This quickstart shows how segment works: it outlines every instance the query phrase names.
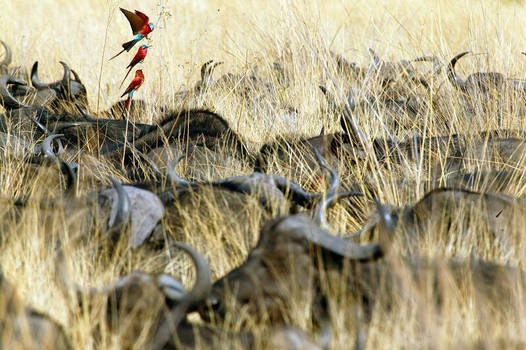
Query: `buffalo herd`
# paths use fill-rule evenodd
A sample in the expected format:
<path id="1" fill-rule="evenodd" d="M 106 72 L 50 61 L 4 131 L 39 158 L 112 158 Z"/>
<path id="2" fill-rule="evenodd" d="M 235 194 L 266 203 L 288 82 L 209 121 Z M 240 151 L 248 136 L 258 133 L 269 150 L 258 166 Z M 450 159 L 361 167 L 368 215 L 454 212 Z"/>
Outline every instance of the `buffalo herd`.
<path id="1" fill-rule="evenodd" d="M 9 245 L 16 228 L 29 224 L 31 210 L 37 209 L 39 228 L 50 237 L 54 287 L 66 301 L 68 324 L 51 318 L 52 310 L 37 311 L 22 300 L 5 270 L 0 275 L 0 347 L 4 349 L 74 349 L 75 336 L 69 325 L 81 312 L 98 314 L 89 325 L 95 347 L 105 348 L 115 336 L 121 349 L 231 348 L 328 349 L 339 331 L 333 326 L 338 298 L 353 316 L 348 331 L 354 338 L 347 348 L 364 349 L 368 341 L 367 327 L 380 314 L 397 313 L 405 302 L 418 304 L 422 321 L 430 310 L 439 314 L 456 301 L 468 306 L 486 328 L 501 317 L 518 317 L 526 311 L 526 272 L 522 269 L 526 220 L 526 200 L 519 196 L 525 189 L 526 133 L 506 122 L 507 112 L 521 113 L 526 82 L 497 72 L 475 72 L 463 78 L 456 70 L 459 60 L 470 52 L 462 52 L 444 64 L 437 56 L 425 56 L 410 60 L 386 61 L 370 49 L 371 63 L 365 68 L 334 52 L 319 54 L 320 68 L 331 77 L 316 87 L 321 103 L 328 106 L 320 118 L 330 115 L 339 119 L 332 133 L 323 129 L 315 135 L 281 135 L 264 144 L 254 144 L 212 108 L 170 108 L 135 99 L 127 111 L 121 102 L 96 114 L 90 108 L 87 89 L 78 74 L 64 61 L 62 78 L 54 82 L 41 82 L 36 61 L 29 72 L 13 65 L 10 45 L 0 40 L 6 53 L 0 64 L 0 145 L 4 173 L 12 163 L 29 170 L 49 193 L 38 197 L 34 188 L 22 183 L 20 191 L 3 191 L 0 245 Z M 200 81 L 173 96 L 175 101 L 190 101 L 226 91 L 242 99 L 259 102 L 294 83 L 294 75 L 283 61 L 272 64 L 267 77 L 254 68 L 250 74 L 226 74 L 214 79 L 214 71 L 223 62 L 209 61 L 202 65 Z M 102 287 L 79 286 L 70 267 L 76 250 L 88 247 L 94 255 L 106 255 L 111 263 L 135 254 L 150 258 L 162 256 L 162 267 L 153 272 L 133 271 Z M 217 270 L 201 234 L 201 229 L 217 235 L 226 256 L 244 254 L 228 271 Z M 522 347 L 520 338 L 480 340 L 460 339 L 456 344 L 465 348 Z M 190 258 L 195 272 L 190 272 L 191 288 L 164 271 L 171 262 Z M 490 113 L 496 113 L 494 128 L 453 129 L 449 117 L 454 114 L 479 126 Z M 443 134 L 429 135 L 413 125 L 431 115 Z M 310 326 L 295 323 L 291 304 L 309 314 Z M 371 133 L 363 118 L 380 119 L 382 132 Z M 386 204 L 386 186 L 399 195 L 397 203 Z M 152 124 L 136 122 L 152 111 L 160 117 Z M 281 119 L 297 115 L 297 109 L 288 105 Z M 217 167 L 231 168 L 232 176 L 222 176 Z M 398 200 L 411 192 L 410 204 Z M 421 68 L 427 63 L 433 66 L 427 73 Z M 489 259 L 490 251 L 503 259 Z M 391 174 L 389 184 L 380 174 Z M 192 235 L 193 243 L 181 241 Z M 425 246 L 430 256 L 420 253 Z M 341 86 L 353 86 L 343 93 Z"/>

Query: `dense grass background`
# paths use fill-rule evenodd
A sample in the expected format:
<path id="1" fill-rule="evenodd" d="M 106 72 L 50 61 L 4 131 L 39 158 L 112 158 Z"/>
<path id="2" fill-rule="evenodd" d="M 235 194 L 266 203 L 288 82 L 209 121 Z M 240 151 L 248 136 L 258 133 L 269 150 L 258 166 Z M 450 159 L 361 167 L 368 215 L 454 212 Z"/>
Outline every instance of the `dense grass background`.
<path id="1" fill-rule="evenodd" d="M 120 99 L 119 84 L 133 55 L 129 53 L 108 61 L 131 36 L 128 23 L 117 8 L 138 9 L 148 14 L 157 27 L 151 36 L 153 46 L 142 66 L 147 81 L 133 97 L 175 109 L 185 105 L 209 108 L 224 116 L 253 149 L 280 134 L 317 135 L 324 125 L 328 131 L 339 130 L 337 116 L 328 111 L 318 84 L 328 85 L 339 94 L 354 84 L 341 81 L 335 87 L 322 69 L 323 56 L 330 50 L 340 53 L 351 61 L 367 66 L 371 59 L 367 49 L 372 47 L 385 61 L 433 54 L 445 61 L 461 51 L 469 50 L 480 54 L 463 60 L 458 70 L 464 74 L 476 71 L 498 71 L 517 78 L 524 76 L 526 58 L 519 53 L 526 50 L 525 7 L 521 1 L 235 1 L 162 0 L 150 1 L 120 1 L 2 0 L 0 12 L 0 38 L 10 44 L 14 54 L 13 63 L 29 69 L 35 60 L 40 62 L 40 78 L 44 81 L 56 80 L 63 75 L 59 60 L 65 61 L 79 73 L 88 90 L 91 113 L 102 112 Z M 0 250 L 0 264 L 8 279 L 15 284 L 23 301 L 51 315 L 67 326 L 68 333 L 79 348 L 88 349 L 94 347 L 89 326 L 97 316 L 82 314 L 67 318 L 67 305 L 53 282 L 54 242 L 58 236 L 72 235 L 59 211 L 43 224 L 46 213 L 35 206 L 26 211 L 20 225 L 6 225 L 4 234 L 7 238 Z M 474 304 L 451 302 L 445 313 L 438 313 L 427 305 L 416 302 L 419 291 L 415 289 L 413 298 L 402 299 L 397 312 L 376 311 L 368 331 L 368 348 L 451 348 L 472 339 L 492 340 L 500 336 L 526 340 L 526 319 L 523 310 L 498 320 L 481 320 Z M 220 277 L 242 261 L 255 241 L 266 214 L 254 203 L 248 203 L 244 220 L 235 225 L 222 212 L 224 204 L 209 200 L 204 204 L 209 214 L 199 216 L 200 210 L 186 209 L 187 224 L 181 229 L 169 228 L 175 236 L 196 246 L 209 259 L 215 277 Z M 292 83 L 255 105 L 227 89 L 210 91 L 198 100 L 180 101 L 173 97 L 185 88 L 191 88 L 198 79 L 201 64 L 211 59 L 224 62 L 216 71 L 216 77 L 228 72 L 251 74 L 255 65 L 263 78 L 270 73 L 274 62 L 279 61 L 291 72 Z M 338 168 L 348 183 L 372 178 L 381 190 L 380 198 L 390 204 L 401 205 L 413 202 L 423 194 L 423 186 L 401 188 L 396 181 L 401 178 L 417 181 L 431 177 L 422 167 L 398 166 L 389 171 L 370 161 L 368 168 L 350 168 L 342 160 Z M 155 270 L 154 261 L 134 258 L 127 250 L 122 255 L 96 259 L 86 247 L 70 251 L 72 277 L 82 285 L 102 285 L 134 269 Z M 44 186 L 50 175 L 44 171 L 35 172 L 14 158 L 3 163 L 0 172 L 0 194 L 7 199 L 30 192 L 36 199 L 58 190 L 58 185 Z M 412 122 L 408 131 L 391 134 L 397 138 L 419 132 L 428 136 L 496 127 L 497 117 L 489 113 L 481 124 L 465 119 L 459 105 L 453 105 L 448 114 L 439 117 L 431 112 Z M 336 292 L 334 300 L 333 349 L 347 349 L 355 337 L 354 313 L 350 302 Z M 109 183 L 108 176 L 114 172 L 88 155 L 75 158 L 86 165 L 81 184 L 81 193 L 97 187 L 96 182 Z M 485 246 L 479 250 L 480 255 L 495 261 L 524 267 L 524 244 L 518 242 L 512 251 L 504 252 Z M 349 231 L 359 228 L 365 218 L 353 218 L 342 208 L 336 208 L 331 216 L 337 229 Z M 373 137 L 387 134 L 377 117 L 362 112 L 358 117 L 367 135 Z M 423 246 L 422 255 L 469 256 L 473 247 L 468 242 L 450 251 L 443 251 L 431 245 Z M 312 325 L 304 305 L 290 305 L 291 323 L 310 332 Z M 191 281 L 192 269 L 186 258 L 179 256 L 167 271 L 181 277 L 186 285 Z M 228 167 L 204 163 L 223 176 L 250 172 L 248 166 Z M 520 111 L 514 110 L 506 114 L 505 126 L 524 128 L 524 118 Z M 283 104 L 295 106 L 299 112 L 293 123 L 280 117 Z M 517 178 L 517 184 L 508 194 L 521 197 L 525 191 L 523 178 Z M 154 112 L 141 116 L 137 121 L 153 123 L 161 116 Z M 443 91 L 453 91 L 443 75 L 436 85 Z M 306 169 L 297 180 L 307 186 L 311 171 Z M 291 170 L 275 166 L 275 171 L 287 175 Z M 488 166 L 474 160 L 473 170 Z M 119 341 L 115 339 L 111 348 L 119 349 Z M 272 75 L 268 78 L 279 86 Z M 423 65 L 423 72 L 431 68 Z"/>

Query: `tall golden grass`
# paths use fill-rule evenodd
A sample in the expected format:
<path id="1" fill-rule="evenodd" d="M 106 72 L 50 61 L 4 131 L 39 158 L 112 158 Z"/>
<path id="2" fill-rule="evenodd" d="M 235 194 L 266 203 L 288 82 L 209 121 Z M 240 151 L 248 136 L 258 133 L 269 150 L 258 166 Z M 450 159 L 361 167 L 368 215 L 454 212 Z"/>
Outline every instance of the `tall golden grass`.
<path id="1" fill-rule="evenodd" d="M 209 108 L 221 114 L 255 151 L 261 143 L 283 134 L 317 135 L 323 126 L 330 131 L 339 129 L 337 116 L 328 111 L 318 85 L 331 85 L 321 63 L 324 52 L 335 51 L 365 67 L 372 60 L 367 49 L 372 48 L 388 61 L 433 54 L 445 61 L 461 51 L 469 50 L 481 54 L 463 60 L 458 69 L 464 74 L 476 71 L 498 71 L 517 78 L 524 76 L 526 58 L 519 53 L 526 48 L 525 18 L 526 8 L 521 1 L 398 1 L 276 1 L 198 1 L 186 0 L 128 1 L 2 0 L 0 11 L 0 38 L 11 45 L 14 63 L 29 70 L 34 61 L 39 61 L 41 81 L 57 80 L 62 73 L 58 60 L 63 60 L 77 71 L 88 89 L 90 109 L 93 114 L 103 111 L 119 100 L 122 90 L 119 85 L 132 54 L 123 54 L 113 61 L 108 60 L 131 35 L 128 24 L 117 8 L 138 9 L 148 14 L 157 27 L 151 36 L 153 46 L 142 66 L 147 80 L 134 98 L 175 109 L 183 107 L 173 96 L 198 81 L 201 64 L 211 59 L 225 63 L 216 70 L 216 76 L 230 72 L 250 75 L 255 65 L 262 76 L 271 71 L 273 62 L 280 61 L 292 72 L 292 84 L 264 98 L 268 103 L 256 108 L 230 90 L 212 91 L 197 101 L 185 101 L 192 106 Z M 68 315 L 68 304 L 58 291 L 53 274 L 54 252 L 56 237 L 73 236 L 59 210 L 46 219 L 47 225 L 42 224 L 47 214 L 36 205 L 30 206 L 17 222 L 7 220 L 3 226 L 0 265 L 24 302 L 54 317 L 64 324 L 76 348 L 91 349 L 95 343 L 90 331 L 93 315 Z M 522 310 L 508 317 L 482 322 L 472 304 L 451 302 L 441 314 L 429 306 L 411 302 L 415 297 L 400 300 L 397 311 L 376 310 L 369 325 L 367 348 L 449 348 L 469 345 L 471 340 L 493 340 L 504 336 L 526 341 L 526 319 Z M 216 279 L 242 262 L 257 239 L 260 226 L 268 216 L 253 202 L 249 202 L 237 226 L 222 214 L 224 203 L 206 199 L 207 215 L 199 215 L 199 210 L 181 209 L 185 226 L 167 228 L 175 236 L 192 244 L 208 258 Z M 431 176 L 421 167 L 392 165 L 390 172 L 370 161 L 370 167 L 356 168 L 342 162 L 338 168 L 347 183 L 372 179 L 378 185 L 381 201 L 396 205 L 411 204 L 424 194 L 423 186 L 399 186 L 398 179 L 425 180 Z M 70 251 L 69 270 L 80 285 L 102 285 L 134 269 L 155 270 L 152 260 L 132 259 L 129 251 L 105 260 L 89 255 L 89 248 Z M 7 151 L 0 173 L 0 192 L 4 200 L 30 193 L 35 202 L 47 195 L 55 196 L 60 187 L 50 179 L 49 170 L 36 170 L 9 156 Z M 410 133 L 391 131 L 391 137 L 401 137 L 415 133 L 428 136 L 493 128 L 498 125 L 497 116 L 489 112 L 481 125 L 465 119 L 456 104 L 450 114 L 440 117 L 448 121 L 449 129 L 432 112 L 412 122 Z M 349 300 L 337 292 L 330 306 L 333 311 L 333 349 L 348 349 L 356 336 L 355 316 Z M 75 158 L 88 169 L 81 174 L 81 193 L 109 184 L 108 176 L 114 173 L 111 166 L 99 163 L 89 154 Z M 488 246 L 479 253 L 487 259 L 525 268 L 524 247 L 521 242 L 515 251 L 503 252 Z M 353 218 L 342 206 L 335 209 L 330 218 L 338 229 L 349 231 L 359 228 L 365 218 Z M 376 116 L 358 112 L 357 116 L 368 137 L 385 136 L 387 132 Z M 313 327 L 305 305 L 288 305 L 291 323 L 311 332 Z M 451 253 L 430 245 L 421 247 L 422 255 L 468 256 L 472 247 L 466 241 Z M 186 285 L 190 284 L 192 267 L 179 255 L 168 271 L 180 277 Z M 202 165 L 212 173 L 226 176 L 251 172 L 247 164 L 236 168 L 211 163 Z M 280 106 L 286 103 L 298 109 L 297 122 L 292 126 L 280 117 Z M 518 112 L 509 112 L 505 126 L 524 129 L 524 117 Z M 524 181 L 520 176 L 508 194 L 524 196 Z M 140 116 L 136 121 L 154 123 L 161 115 L 152 113 Z M 311 171 L 305 168 L 297 180 L 307 185 Z M 290 170 L 276 165 L 271 170 L 288 175 Z M 341 93 L 349 86 L 339 82 L 333 89 Z M 474 160 L 472 169 L 483 169 L 488 165 Z M 118 339 L 109 345 L 111 349 L 119 349 Z"/>

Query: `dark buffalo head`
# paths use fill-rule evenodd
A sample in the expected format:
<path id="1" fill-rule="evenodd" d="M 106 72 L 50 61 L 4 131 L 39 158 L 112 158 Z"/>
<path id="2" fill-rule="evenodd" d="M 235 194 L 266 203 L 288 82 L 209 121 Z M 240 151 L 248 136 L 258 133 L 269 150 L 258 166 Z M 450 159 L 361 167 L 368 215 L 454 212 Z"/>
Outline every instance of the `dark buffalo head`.
<path id="1" fill-rule="evenodd" d="M 274 322 L 283 322 L 287 317 L 284 313 L 283 305 L 288 305 L 296 298 L 313 298 L 315 317 L 322 318 L 327 315 L 323 310 L 323 296 L 317 288 L 320 283 L 319 268 L 340 267 L 343 261 L 347 260 L 357 264 L 377 259 L 383 255 L 383 246 L 387 246 L 388 242 L 377 243 L 362 245 L 349 242 L 332 235 L 322 227 L 326 227 L 325 211 L 340 198 L 355 193 L 337 192 L 339 181 L 334 170 L 330 169 L 330 188 L 324 200 L 320 201 L 314 211 L 314 219 L 304 214 L 291 215 L 275 218 L 266 223 L 261 230 L 259 240 L 243 264 L 214 283 L 208 305 L 201 306 L 199 311 L 203 318 L 223 320 L 227 314 L 232 312 L 237 315 L 248 314 L 260 320 L 268 319 Z M 325 163 L 321 161 L 322 166 L 327 169 Z"/>
<path id="2" fill-rule="evenodd" d="M 87 91 L 78 74 L 74 70 L 70 69 L 66 63 L 61 61 L 64 71 L 62 79 L 51 83 L 45 83 L 41 82 L 38 76 L 38 62 L 35 62 L 31 71 L 31 80 L 32 84 L 37 90 L 36 98 L 38 102 L 46 103 L 47 102 L 51 102 L 54 107 L 59 107 L 58 102 L 70 102 L 79 104 L 85 108 L 88 106 Z"/>

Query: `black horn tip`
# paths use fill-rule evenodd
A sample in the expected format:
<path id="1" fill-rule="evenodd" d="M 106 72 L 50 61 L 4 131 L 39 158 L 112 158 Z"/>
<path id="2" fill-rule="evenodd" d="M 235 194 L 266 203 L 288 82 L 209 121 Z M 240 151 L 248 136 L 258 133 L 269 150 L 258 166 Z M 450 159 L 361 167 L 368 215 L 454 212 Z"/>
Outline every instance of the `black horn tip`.
<path id="1" fill-rule="evenodd" d="M 451 63 L 452 64 L 454 65 L 458 60 L 466 55 L 471 53 L 471 51 L 465 51 L 463 52 L 462 52 L 458 54 L 452 58 Z"/>
<path id="2" fill-rule="evenodd" d="M 37 61 L 36 60 L 32 66 L 31 71 L 31 76 L 39 74 L 38 73 L 38 68 L 39 62 Z"/>
<path id="3" fill-rule="evenodd" d="M 39 90 L 47 88 L 49 88 L 51 84 L 45 84 L 40 81 L 38 74 L 38 70 L 39 62 L 35 61 L 32 67 L 31 72 L 31 82 L 33 86 L 34 87 Z"/>

